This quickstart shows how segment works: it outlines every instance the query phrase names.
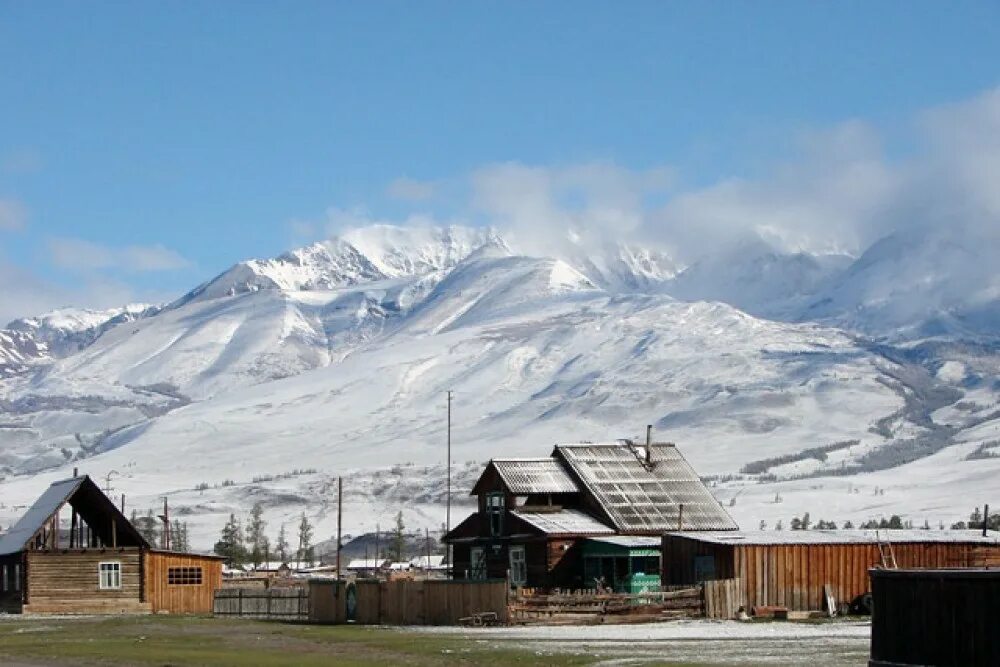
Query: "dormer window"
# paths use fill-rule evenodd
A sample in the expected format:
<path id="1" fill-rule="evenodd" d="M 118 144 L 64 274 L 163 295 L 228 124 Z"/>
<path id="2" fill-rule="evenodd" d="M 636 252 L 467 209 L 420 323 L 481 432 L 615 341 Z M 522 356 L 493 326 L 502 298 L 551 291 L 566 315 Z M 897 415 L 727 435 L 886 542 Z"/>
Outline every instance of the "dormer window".
<path id="1" fill-rule="evenodd" d="M 494 492 L 487 495 L 486 502 L 486 508 L 489 519 L 491 536 L 496 537 L 502 535 L 503 523 L 503 518 L 505 511 L 505 497 L 503 493 L 499 492 Z"/>

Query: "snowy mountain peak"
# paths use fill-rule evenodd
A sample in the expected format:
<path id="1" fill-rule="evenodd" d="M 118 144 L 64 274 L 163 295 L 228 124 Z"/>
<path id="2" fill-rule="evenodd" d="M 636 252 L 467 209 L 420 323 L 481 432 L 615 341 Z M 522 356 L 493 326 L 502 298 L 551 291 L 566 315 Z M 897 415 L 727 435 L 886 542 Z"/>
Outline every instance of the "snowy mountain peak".
<path id="1" fill-rule="evenodd" d="M 274 289 L 290 291 L 330 289 L 395 278 L 417 277 L 452 268 L 478 249 L 488 246 L 506 248 L 506 243 L 495 230 L 463 227 L 398 227 L 386 225 L 375 225 L 349 230 L 339 236 L 290 251 L 272 259 L 254 259 L 242 262 L 192 291 L 173 304 L 179 306 L 196 299 L 210 299 L 261 290 Z"/>

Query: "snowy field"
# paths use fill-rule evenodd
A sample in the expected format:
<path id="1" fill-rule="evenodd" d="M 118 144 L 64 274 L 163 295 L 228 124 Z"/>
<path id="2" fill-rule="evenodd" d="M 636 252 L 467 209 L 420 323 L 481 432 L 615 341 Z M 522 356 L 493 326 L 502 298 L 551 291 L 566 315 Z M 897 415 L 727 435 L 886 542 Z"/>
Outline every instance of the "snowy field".
<path id="1" fill-rule="evenodd" d="M 611 665 L 674 664 L 721 665 L 866 665 L 869 656 L 870 626 L 868 622 L 844 621 L 816 623 L 705 621 L 694 620 L 657 624 L 629 625 L 486 628 L 462 632 L 461 636 L 471 642 L 486 644 L 499 648 L 515 646 L 533 651 L 543 660 L 545 655 L 566 654 L 598 658 L 598 664 Z M 416 627 L 406 628 L 406 632 L 453 634 L 454 628 Z"/>

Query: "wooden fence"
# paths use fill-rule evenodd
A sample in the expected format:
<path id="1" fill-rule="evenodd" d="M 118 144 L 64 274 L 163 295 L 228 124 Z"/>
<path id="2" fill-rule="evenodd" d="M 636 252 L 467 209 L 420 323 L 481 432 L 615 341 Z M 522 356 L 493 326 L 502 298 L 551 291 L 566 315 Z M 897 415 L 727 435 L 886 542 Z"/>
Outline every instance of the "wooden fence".
<path id="1" fill-rule="evenodd" d="M 703 592 L 701 586 L 689 586 L 654 592 L 631 594 L 600 592 L 593 590 L 563 591 L 541 594 L 532 590 L 519 589 L 510 602 L 510 618 L 512 623 L 556 625 L 561 624 L 598 624 L 650 622 L 704 616 Z"/>
<path id="2" fill-rule="evenodd" d="M 354 619 L 359 624 L 408 625 L 458 625 L 462 620 L 480 614 L 494 614 L 498 623 L 507 623 L 507 583 L 503 580 L 468 581 L 428 580 L 403 580 L 384 582 L 380 581 L 358 580 L 356 584 L 356 609 Z"/>
<path id="3" fill-rule="evenodd" d="M 215 592 L 213 607 L 213 614 L 217 616 L 231 616 L 264 620 L 309 621 L 309 591 L 305 588 L 295 588 L 247 589 L 220 589 Z"/>
<path id="4" fill-rule="evenodd" d="M 704 609 L 704 616 L 708 618 L 727 619 L 733 619 L 739 611 L 740 607 L 746 607 L 745 590 L 741 579 L 725 579 L 723 580 L 707 581 L 703 583 Z"/>
<path id="5" fill-rule="evenodd" d="M 358 580 L 353 583 L 330 580 L 312 580 L 306 588 L 222 589 L 215 593 L 214 614 L 221 616 L 334 624 L 349 622 L 371 625 L 455 625 L 485 618 L 497 623 L 542 624 L 636 623 L 698 617 L 733 618 L 742 604 L 744 592 L 738 580 L 726 580 L 639 594 L 606 593 L 593 590 L 542 592 L 530 589 L 518 589 L 512 594 L 505 580 L 470 581 L 464 580 L 404 580 L 392 581 Z"/>

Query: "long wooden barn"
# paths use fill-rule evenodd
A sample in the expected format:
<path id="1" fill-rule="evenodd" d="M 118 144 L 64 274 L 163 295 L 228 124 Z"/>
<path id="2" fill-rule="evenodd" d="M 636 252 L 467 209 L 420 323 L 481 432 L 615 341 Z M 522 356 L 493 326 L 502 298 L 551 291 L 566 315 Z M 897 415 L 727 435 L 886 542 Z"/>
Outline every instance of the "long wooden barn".
<path id="1" fill-rule="evenodd" d="M 155 550 L 89 477 L 81 476 L 53 483 L 17 523 L 0 537 L 0 610 L 9 613 L 211 613 L 213 592 L 221 586 L 222 559 L 214 556 Z"/>
<path id="2" fill-rule="evenodd" d="M 869 569 L 875 567 L 926 568 L 959 568 L 1000 566 L 1000 535 L 997 531 L 953 530 L 807 530 L 803 531 L 715 531 L 695 533 L 670 532 L 662 537 L 662 583 L 667 586 L 721 579 L 739 578 L 747 607 L 774 606 L 797 610 L 822 610 L 825 606 L 825 586 L 829 586 L 837 603 L 851 601 L 869 591 Z"/>

